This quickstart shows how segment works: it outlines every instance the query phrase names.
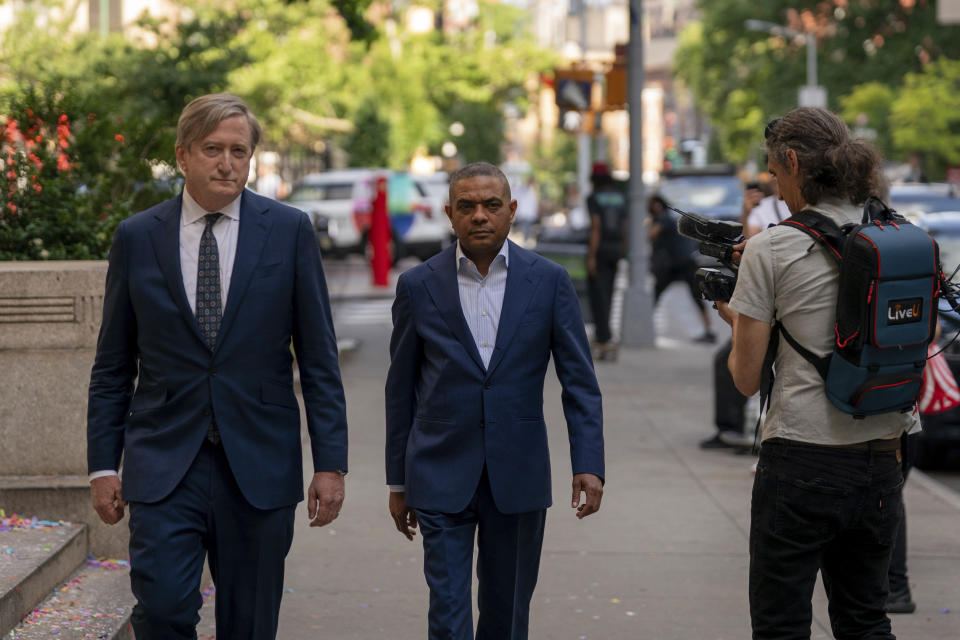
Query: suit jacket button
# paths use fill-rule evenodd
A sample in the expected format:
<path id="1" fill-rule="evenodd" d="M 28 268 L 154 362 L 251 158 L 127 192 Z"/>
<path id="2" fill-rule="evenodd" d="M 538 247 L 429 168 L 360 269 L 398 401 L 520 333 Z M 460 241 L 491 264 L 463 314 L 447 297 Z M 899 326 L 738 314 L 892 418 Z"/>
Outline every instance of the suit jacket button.
<path id="1" fill-rule="evenodd" d="M 209 371 L 210 375 L 215 376 L 216 376 L 217 372 L 217 370 L 215 367 L 211 367 Z"/>
<path id="2" fill-rule="evenodd" d="M 480 423 L 480 428 L 484 428 L 485 424 L 483 420 L 481 420 Z"/>
<path id="3" fill-rule="evenodd" d="M 208 416 L 211 415 L 211 411 L 209 407 L 205 407 L 203 410 L 203 414 L 204 416 Z"/>
<path id="4" fill-rule="evenodd" d="M 489 381 L 484 384 L 484 388 L 486 389 L 490 389 L 492 386 L 492 385 Z"/>

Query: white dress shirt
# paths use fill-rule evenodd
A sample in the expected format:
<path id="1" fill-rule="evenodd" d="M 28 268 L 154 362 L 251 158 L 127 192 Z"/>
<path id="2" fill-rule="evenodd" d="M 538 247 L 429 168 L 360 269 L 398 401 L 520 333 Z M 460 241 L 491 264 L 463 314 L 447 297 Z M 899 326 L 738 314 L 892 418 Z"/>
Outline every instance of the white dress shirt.
<path id="1" fill-rule="evenodd" d="M 181 271 L 184 288 L 191 310 L 196 313 L 196 289 L 200 243 L 206 223 L 204 216 L 209 213 L 192 198 L 184 188 L 182 201 L 180 235 L 179 240 Z M 220 264 L 221 304 L 225 308 L 236 252 L 238 238 L 241 195 L 218 212 L 223 214 L 213 226 L 213 233 L 217 242 Z M 117 470 L 99 470 L 89 474 L 89 480 L 117 474 Z"/>
<path id="2" fill-rule="evenodd" d="M 195 303 L 200 242 L 205 228 L 205 215 L 211 213 L 202 208 L 189 194 L 185 189 L 183 193 L 180 234 L 180 251 L 181 271 L 185 290 L 191 310 L 196 311 Z M 240 196 L 219 211 L 222 215 L 213 226 L 213 233 L 217 242 L 220 264 L 221 304 L 225 309 L 236 252 L 239 227 L 240 205 Z"/>
<path id="3" fill-rule="evenodd" d="M 496 341 L 498 326 L 503 304 L 508 270 L 508 242 L 504 242 L 500 250 L 491 263 L 486 278 L 480 274 L 474 262 L 464 255 L 458 240 L 456 251 L 458 269 L 457 274 L 460 302 L 463 315 L 473 337 L 485 367 L 489 365 Z"/>
<path id="4" fill-rule="evenodd" d="M 496 341 L 499 321 L 503 305 L 508 271 L 509 251 L 508 242 L 504 242 L 500 250 L 491 263 L 486 278 L 480 274 L 474 262 L 464 255 L 458 240 L 456 251 L 457 277 L 461 309 L 485 367 L 489 365 Z M 403 485 L 388 485 L 391 492 L 403 492 L 405 489 Z"/>

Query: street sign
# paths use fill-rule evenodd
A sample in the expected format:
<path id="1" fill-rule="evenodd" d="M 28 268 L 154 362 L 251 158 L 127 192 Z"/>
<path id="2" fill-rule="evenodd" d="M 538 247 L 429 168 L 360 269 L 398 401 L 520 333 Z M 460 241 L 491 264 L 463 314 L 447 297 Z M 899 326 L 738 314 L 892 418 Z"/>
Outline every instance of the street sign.
<path id="1" fill-rule="evenodd" d="M 606 73 L 606 89 L 603 107 L 605 109 L 625 109 L 628 101 L 627 94 L 627 74 L 625 68 L 615 67 Z"/>
<path id="2" fill-rule="evenodd" d="M 591 105 L 591 97 L 594 73 L 586 69 L 558 69 L 554 69 L 556 104 L 561 109 L 573 109 L 583 111 L 589 110 Z"/>
<path id="3" fill-rule="evenodd" d="M 556 99 L 557 105 L 561 108 L 567 108 L 579 110 L 589 110 L 592 84 L 592 81 L 579 81 L 571 79 L 562 79 L 558 78 L 556 85 Z"/>
<path id="4" fill-rule="evenodd" d="M 827 92 L 825 87 L 820 85 L 813 86 L 805 85 L 799 88 L 798 105 L 802 107 L 814 107 L 827 108 Z"/>

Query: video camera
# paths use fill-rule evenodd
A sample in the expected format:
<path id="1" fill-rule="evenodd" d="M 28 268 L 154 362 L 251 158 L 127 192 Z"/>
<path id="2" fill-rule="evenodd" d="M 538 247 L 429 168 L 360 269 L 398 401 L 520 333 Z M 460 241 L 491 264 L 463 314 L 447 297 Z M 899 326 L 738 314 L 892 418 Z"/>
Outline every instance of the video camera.
<path id="1" fill-rule="evenodd" d="M 744 241 L 741 224 L 720 220 L 714 220 L 698 214 L 687 212 L 668 206 L 682 217 L 678 220 L 678 230 L 680 234 L 698 242 L 701 254 L 717 259 L 720 268 L 701 268 L 696 271 L 696 281 L 703 297 L 710 301 L 728 301 L 732 296 L 736 283 L 739 266 L 733 259 L 734 246 Z"/>

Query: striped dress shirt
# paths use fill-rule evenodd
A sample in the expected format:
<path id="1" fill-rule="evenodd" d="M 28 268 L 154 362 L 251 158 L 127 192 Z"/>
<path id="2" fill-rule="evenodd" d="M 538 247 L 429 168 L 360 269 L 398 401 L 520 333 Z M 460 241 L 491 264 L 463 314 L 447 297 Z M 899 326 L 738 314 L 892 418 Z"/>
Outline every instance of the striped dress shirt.
<path id="1" fill-rule="evenodd" d="M 485 367 L 489 365 L 496 341 L 498 326 L 504 299 L 508 267 L 508 243 L 505 241 L 489 267 L 486 278 L 480 274 L 474 262 L 465 256 L 458 241 L 456 253 L 458 269 L 457 275 L 460 301 L 462 311 Z"/>

